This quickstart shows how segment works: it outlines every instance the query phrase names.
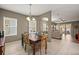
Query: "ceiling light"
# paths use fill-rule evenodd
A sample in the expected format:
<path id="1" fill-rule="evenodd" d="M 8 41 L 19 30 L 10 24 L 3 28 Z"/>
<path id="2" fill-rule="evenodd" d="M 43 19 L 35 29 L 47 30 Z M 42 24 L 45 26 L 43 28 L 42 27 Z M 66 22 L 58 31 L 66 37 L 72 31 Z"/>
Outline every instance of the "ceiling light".
<path id="1" fill-rule="evenodd" d="M 35 21 L 35 18 L 32 18 L 33 21 Z"/>
<path id="2" fill-rule="evenodd" d="M 25 18 L 29 21 L 33 21 L 31 20 L 35 21 L 35 18 L 33 16 L 32 18 L 31 11 L 32 4 L 29 4 L 29 8 L 30 12 L 29 13 L 29 17 Z"/>
<path id="3" fill-rule="evenodd" d="M 29 21 L 30 21 L 30 17 L 25 18 Z"/>
<path id="4" fill-rule="evenodd" d="M 46 21 L 48 21 L 48 19 L 49 18 L 45 17 L 41 20 Z"/>

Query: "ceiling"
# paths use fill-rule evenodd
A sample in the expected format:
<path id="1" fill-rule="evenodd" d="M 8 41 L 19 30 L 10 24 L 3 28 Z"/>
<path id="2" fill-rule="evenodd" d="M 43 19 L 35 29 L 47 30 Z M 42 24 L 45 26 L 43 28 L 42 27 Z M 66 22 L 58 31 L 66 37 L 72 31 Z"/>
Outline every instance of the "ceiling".
<path id="1" fill-rule="evenodd" d="M 40 15 L 48 11 L 52 11 L 53 19 L 53 20 L 57 20 L 58 22 L 58 18 L 60 18 L 66 20 L 70 20 L 74 21 L 79 20 L 79 4 L 32 4 L 32 8 L 31 11 L 32 15 Z M 0 8 L 1 8 L 15 12 L 26 15 L 29 15 L 30 9 L 29 5 L 27 4 L 0 4 Z"/>

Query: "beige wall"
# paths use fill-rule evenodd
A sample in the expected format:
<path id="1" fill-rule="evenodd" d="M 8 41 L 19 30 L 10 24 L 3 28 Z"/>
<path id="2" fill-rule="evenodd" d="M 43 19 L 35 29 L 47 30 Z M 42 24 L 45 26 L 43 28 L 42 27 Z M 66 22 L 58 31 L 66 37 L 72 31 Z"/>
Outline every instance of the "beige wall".
<path id="1" fill-rule="evenodd" d="M 26 31 L 28 32 L 29 30 L 29 26 L 27 25 L 29 25 L 27 20 L 26 22 L 26 16 L 24 15 L 13 12 L 7 10 L 1 9 L 0 10 L 0 29 L 4 28 L 3 27 L 3 18 L 4 16 L 13 18 L 17 18 L 17 36 L 7 36 L 6 38 L 6 42 L 14 41 L 17 40 L 21 39 L 21 34 Z M 48 23 L 49 29 L 49 33 L 48 33 L 50 36 L 50 32 L 51 26 L 50 28 L 51 24 L 51 11 L 50 11 L 48 12 L 47 12 L 43 14 L 38 16 L 34 16 L 37 21 L 37 31 L 40 32 L 41 32 L 42 28 L 41 30 L 41 19 L 44 17 L 48 17 L 49 21 Z"/>
<path id="2" fill-rule="evenodd" d="M 0 16 L 0 30 L 2 30 L 3 26 L 3 20 L 1 19 L 3 19 L 1 15 Z"/>
<path id="3" fill-rule="evenodd" d="M 0 27 L 2 30 L 3 26 L 3 17 L 5 16 L 13 18 L 17 18 L 17 36 L 7 36 L 6 38 L 6 42 L 17 40 L 21 39 L 21 35 L 24 31 L 28 31 L 28 26 L 25 16 L 20 14 L 9 11 L 1 9 L 0 10 Z"/>
<path id="4" fill-rule="evenodd" d="M 38 19 L 39 26 L 38 24 L 38 31 L 41 32 L 42 30 L 41 25 L 42 27 L 42 19 L 43 17 L 47 17 L 48 19 L 48 41 L 51 41 L 51 11 L 49 11 L 43 14 L 38 17 L 39 21 Z"/>
<path id="5" fill-rule="evenodd" d="M 38 31 L 42 32 L 40 31 L 42 31 L 41 25 L 42 27 L 42 19 L 43 17 L 47 17 L 49 20 L 50 22 L 51 18 L 51 11 L 44 13 L 38 16 L 38 25 L 39 23 L 38 27 Z"/>

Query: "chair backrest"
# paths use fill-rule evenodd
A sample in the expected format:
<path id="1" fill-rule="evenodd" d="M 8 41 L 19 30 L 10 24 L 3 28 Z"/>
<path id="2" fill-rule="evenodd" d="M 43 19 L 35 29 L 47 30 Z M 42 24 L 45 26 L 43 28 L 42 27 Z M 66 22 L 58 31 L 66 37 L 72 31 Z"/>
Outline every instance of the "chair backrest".
<path id="1" fill-rule="evenodd" d="M 47 47 L 47 42 L 48 36 L 44 34 L 41 34 L 39 38 L 41 41 L 41 48 L 46 47 Z"/>
<path id="2" fill-rule="evenodd" d="M 47 40 L 48 38 L 48 36 L 44 34 L 41 34 L 40 38 L 41 36 L 41 40 Z"/>
<path id="3" fill-rule="evenodd" d="M 25 43 L 29 43 L 29 33 L 25 32 L 24 32 L 23 36 L 23 40 Z"/>

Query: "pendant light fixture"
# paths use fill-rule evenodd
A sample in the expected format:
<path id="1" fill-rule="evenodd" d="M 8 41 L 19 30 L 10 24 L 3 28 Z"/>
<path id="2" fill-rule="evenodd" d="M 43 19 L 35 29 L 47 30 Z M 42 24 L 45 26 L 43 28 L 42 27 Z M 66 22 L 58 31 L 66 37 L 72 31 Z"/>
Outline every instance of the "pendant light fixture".
<path id="1" fill-rule="evenodd" d="M 31 13 L 32 9 L 32 4 L 29 4 L 29 11 L 30 9 L 29 15 L 26 19 L 29 21 L 34 21 L 35 19 L 36 18 L 32 17 L 32 11 Z"/>

